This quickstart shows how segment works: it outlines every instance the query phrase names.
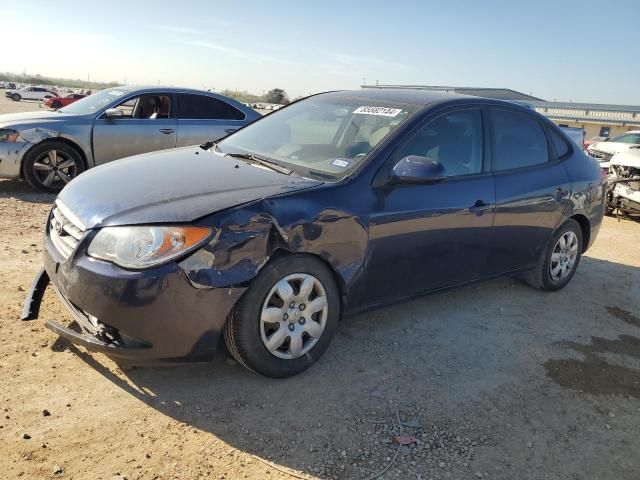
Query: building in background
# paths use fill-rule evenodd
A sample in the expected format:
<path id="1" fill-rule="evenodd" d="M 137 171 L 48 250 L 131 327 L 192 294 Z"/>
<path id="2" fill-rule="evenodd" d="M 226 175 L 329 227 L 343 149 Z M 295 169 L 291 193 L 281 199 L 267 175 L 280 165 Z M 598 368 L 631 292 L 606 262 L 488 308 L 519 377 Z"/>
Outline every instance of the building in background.
<path id="1" fill-rule="evenodd" d="M 393 88 L 439 91 L 512 101 L 527 105 L 562 126 L 582 128 L 587 139 L 598 136 L 612 137 L 630 130 L 640 130 L 640 106 L 617 105 L 565 102 L 551 102 L 510 89 L 504 88 L 464 87 L 421 85 L 362 85 L 362 88 L 386 89 Z"/>

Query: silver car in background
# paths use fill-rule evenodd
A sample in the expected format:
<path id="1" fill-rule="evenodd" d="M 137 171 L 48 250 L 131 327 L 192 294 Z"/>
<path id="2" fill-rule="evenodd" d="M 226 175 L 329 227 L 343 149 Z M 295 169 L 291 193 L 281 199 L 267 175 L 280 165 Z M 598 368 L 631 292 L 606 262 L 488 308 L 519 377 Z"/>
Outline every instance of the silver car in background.
<path id="1" fill-rule="evenodd" d="M 84 170 L 107 162 L 137 154 L 213 141 L 223 137 L 260 117 L 259 113 L 230 98 L 209 92 L 171 87 L 152 87 L 146 88 L 116 87 L 101 91 L 56 111 L 34 112 L 0 115 L 0 178 L 23 178 L 35 189 L 46 192 L 58 192 L 67 183 Z"/>

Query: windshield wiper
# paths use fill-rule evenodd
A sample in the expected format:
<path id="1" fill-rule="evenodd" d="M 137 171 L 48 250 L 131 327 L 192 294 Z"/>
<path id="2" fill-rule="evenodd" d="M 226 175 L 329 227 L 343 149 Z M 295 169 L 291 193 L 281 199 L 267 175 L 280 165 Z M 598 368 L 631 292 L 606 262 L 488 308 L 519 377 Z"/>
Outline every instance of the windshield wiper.
<path id="1" fill-rule="evenodd" d="M 225 155 L 233 158 L 237 158 L 245 160 L 265 166 L 275 171 L 286 175 L 290 175 L 293 171 L 270 160 L 257 156 L 253 154 L 239 153 L 227 153 Z"/>

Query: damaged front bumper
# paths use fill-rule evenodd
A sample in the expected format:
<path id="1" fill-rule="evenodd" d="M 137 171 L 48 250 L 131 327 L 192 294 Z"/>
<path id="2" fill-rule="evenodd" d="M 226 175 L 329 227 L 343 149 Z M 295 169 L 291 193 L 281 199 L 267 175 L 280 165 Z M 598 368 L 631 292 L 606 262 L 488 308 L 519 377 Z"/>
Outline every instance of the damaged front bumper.
<path id="1" fill-rule="evenodd" d="M 228 315 L 245 288 L 199 288 L 193 285 L 179 264 L 173 263 L 145 271 L 126 271 L 112 264 L 87 257 L 80 246 L 68 260 L 58 255 L 48 234 L 45 238 L 44 267 L 36 276 L 26 298 L 22 318 L 27 321 L 38 317 L 45 289 L 50 284 L 74 320 L 69 327 L 50 319 L 46 324 L 47 328 L 69 341 L 92 351 L 99 352 L 131 365 L 142 365 L 211 360 L 223 343 L 222 330 Z"/>
<path id="2" fill-rule="evenodd" d="M 22 161 L 25 153 L 33 144 L 26 142 L 0 142 L 0 178 L 20 178 Z"/>
<path id="3" fill-rule="evenodd" d="M 101 336 L 106 334 L 105 329 L 100 327 L 76 308 L 53 286 L 60 300 L 67 308 L 80 330 L 74 330 L 52 320 L 48 320 L 45 325 L 50 330 L 74 344 L 81 346 L 95 352 L 103 353 L 111 357 L 129 360 L 144 359 L 146 351 L 151 346 L 142 343 L 138 345 L 126 344 L 116 337 L 106 337 L 102 340 Z M 33 320 L 38 318 L 41 303 L 47 287 L 51 282 L 46 271 L 43 267 L 35 277 L 26 297 L 21 320 Z"/>

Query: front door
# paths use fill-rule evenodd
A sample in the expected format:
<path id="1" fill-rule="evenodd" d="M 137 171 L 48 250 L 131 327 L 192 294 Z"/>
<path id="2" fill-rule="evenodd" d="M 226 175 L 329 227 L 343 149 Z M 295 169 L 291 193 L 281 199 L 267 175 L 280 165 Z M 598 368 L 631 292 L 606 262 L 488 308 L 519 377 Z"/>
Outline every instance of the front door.
<path id="1" fill-rule="evenodd" d="M 143 153 L 176 147 L 177 129 L 177 121 L 172 111 L 172 100 L 170 94 L 158 93 L 140 95 L 127 99 L 114 108 L 122 111 L 122 117 L 108 118 L 103 114 L 94 121 L 93 136 L 94 162 L 98 165 L 109 161 Z"/>
<path id="2" fill-rule="evenodd" d="M 483 114 L 480 108 L 453 110 L 427 122 L 393 153 L 392 162 L 410 155 L 421 155 L 437 161 L 444 167 L 445 179 L 437 183 L 424 185 L 399 185 L 378 190 L 378 206 L 370 217 L 370 240 L 363 302 L 365 306 L 396 300 L 422 292 L 475 280 L 485 275 L 487 258 L 490 250 L 495 197 L 493 178 L 485 161 Z"/>

